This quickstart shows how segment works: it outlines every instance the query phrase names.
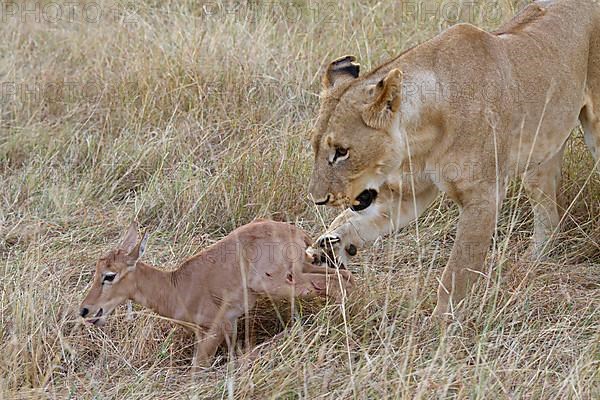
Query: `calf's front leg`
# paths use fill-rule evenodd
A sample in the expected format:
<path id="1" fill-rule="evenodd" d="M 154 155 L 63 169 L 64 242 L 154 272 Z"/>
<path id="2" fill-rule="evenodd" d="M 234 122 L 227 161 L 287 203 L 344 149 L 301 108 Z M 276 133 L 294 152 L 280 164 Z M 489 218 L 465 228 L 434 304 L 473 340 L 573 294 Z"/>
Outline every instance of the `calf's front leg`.
<path id="1" fill-rule="evenodd" d="M 192 364 L 192 371 L 197 372 L 202 368 L 209 367 L 212 363 L 214 357 L 219 347 L 223 342 L 230 335 L 232 330 L 230 324 L 226 323 L 219 324 L 216 324 L 207 331 L 197 330 L 195 332 L 195 337 L 196 339 Z"/>

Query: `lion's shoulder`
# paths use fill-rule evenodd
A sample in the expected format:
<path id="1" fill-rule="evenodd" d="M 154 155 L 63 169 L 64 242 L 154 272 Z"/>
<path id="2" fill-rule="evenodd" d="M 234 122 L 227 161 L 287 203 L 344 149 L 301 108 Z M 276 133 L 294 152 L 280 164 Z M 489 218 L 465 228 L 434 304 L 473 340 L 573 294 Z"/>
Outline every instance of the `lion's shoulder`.
<path id="1" fill-rule="evenodd" d="M 464 36 L 472 38 L 483 37 L 489 36 L 490 33 L 476 26 L 469 23 L 458 23 L 448 28 L 447 33 L 448 34 L 456 36 Z"/>
<path id="2" fill-rule="evenodd" d="M 485 46 L 497 40 L 496 36 L 474 25 L 467 23 L 460 23 L 450 27 L 443 33 L 432 40 L 432 45 L 436 46 L 440 45 L 448 49 L 463 49 L 467 45 L 472 49 L 478 45 Z M 439 39 L 439 43 L 434 42 Z"/>

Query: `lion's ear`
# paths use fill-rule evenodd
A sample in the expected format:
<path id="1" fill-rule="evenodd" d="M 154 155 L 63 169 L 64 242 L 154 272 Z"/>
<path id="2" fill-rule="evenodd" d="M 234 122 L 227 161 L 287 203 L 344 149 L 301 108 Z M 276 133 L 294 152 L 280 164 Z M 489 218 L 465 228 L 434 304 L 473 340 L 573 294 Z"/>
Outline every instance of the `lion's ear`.
<path id="1" fill-rule="evenodd" d="M 335 60 L 330 63 L 323 77 L 322 81 L 324 89 L 328 89 L 341 82 L 356 78 L 359 76 L 360 66 L 356 61 L 356 57 L 349 55 L 342 57 Z"/>
<path id="2" fill-rule="evenodd" d="M 369 105 L 362 113 L 362 118 L 367 125 L 375 129 L 383 129 L 389 127 L 393 120 L 394 114 L 399 110 L 400 106 L 402 79 L 402 72 L 398 69 L 392 69 L 387 76 L 378 83 L 376 89 L 376 97 L 373 103 Z"/>

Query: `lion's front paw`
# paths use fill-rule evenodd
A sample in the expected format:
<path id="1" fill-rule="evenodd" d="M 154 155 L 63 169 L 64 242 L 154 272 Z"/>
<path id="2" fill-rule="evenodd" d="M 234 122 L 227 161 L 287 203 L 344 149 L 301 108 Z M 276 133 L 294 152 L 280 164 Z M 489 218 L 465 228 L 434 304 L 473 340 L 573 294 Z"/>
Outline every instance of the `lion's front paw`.
<path id="1" fill-rule="evenodd" d="M 450 323 L 453 319 L 453 315 L 448 311 L 448 305 L 443 305 L 437 304 L 430 318 L 431 321 L 443 325 Z"/>
<path id="2" fill-rule="evenodd" d="M 523 261 L 530 262 L 540 262 L 542 263 L 548 261 L 549 255 L 551 249 L 548 243 L 545 242 L 541 243 L 533 241 L 528 247 L 525 251 L 521 257 Z"/>
<path id="3" fill-rule="evenodd" d="M 318 238 L 318 239 L 313 247 L 315 250 L 315 257 L 318 262 L 323 263 L 339 268 L 344 268 L 348 265 L 349 257 L 353 256 L 357 254 L 357 247 L 353 244 L 347 243 L 339 236 L 333 233 L 327 233 Z"/>

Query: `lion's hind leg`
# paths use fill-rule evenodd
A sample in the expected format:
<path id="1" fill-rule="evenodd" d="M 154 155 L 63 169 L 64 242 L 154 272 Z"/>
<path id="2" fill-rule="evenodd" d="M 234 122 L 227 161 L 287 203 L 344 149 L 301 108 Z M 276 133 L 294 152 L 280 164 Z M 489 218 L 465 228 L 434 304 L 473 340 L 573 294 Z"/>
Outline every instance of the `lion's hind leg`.
<path id="1" fill-rule="evenodd" d="M 550 249 L 550 243 L 552 236 L 558 228 L 560 220 L 556 196 L 560 186 L 561 168 L 564 145 L 563 148 L 552 158 L 533 169 L 527 171 L 524 178 L 524 185 L 532 206 L 534 215 L 534 231 L 531 245 L 528 254 L 533 260 L 539 260 L 544 259 Z"/>
<path id="2" fill-rule="evenodd" d="M 579 118 L 581 122 L 584 134 L 584 139 L 593 156 L 596 163 L 596 168 L 600 173 L 600 91 L 595 102 L 591 98 L 586 104 L 581 111 Z"/>

